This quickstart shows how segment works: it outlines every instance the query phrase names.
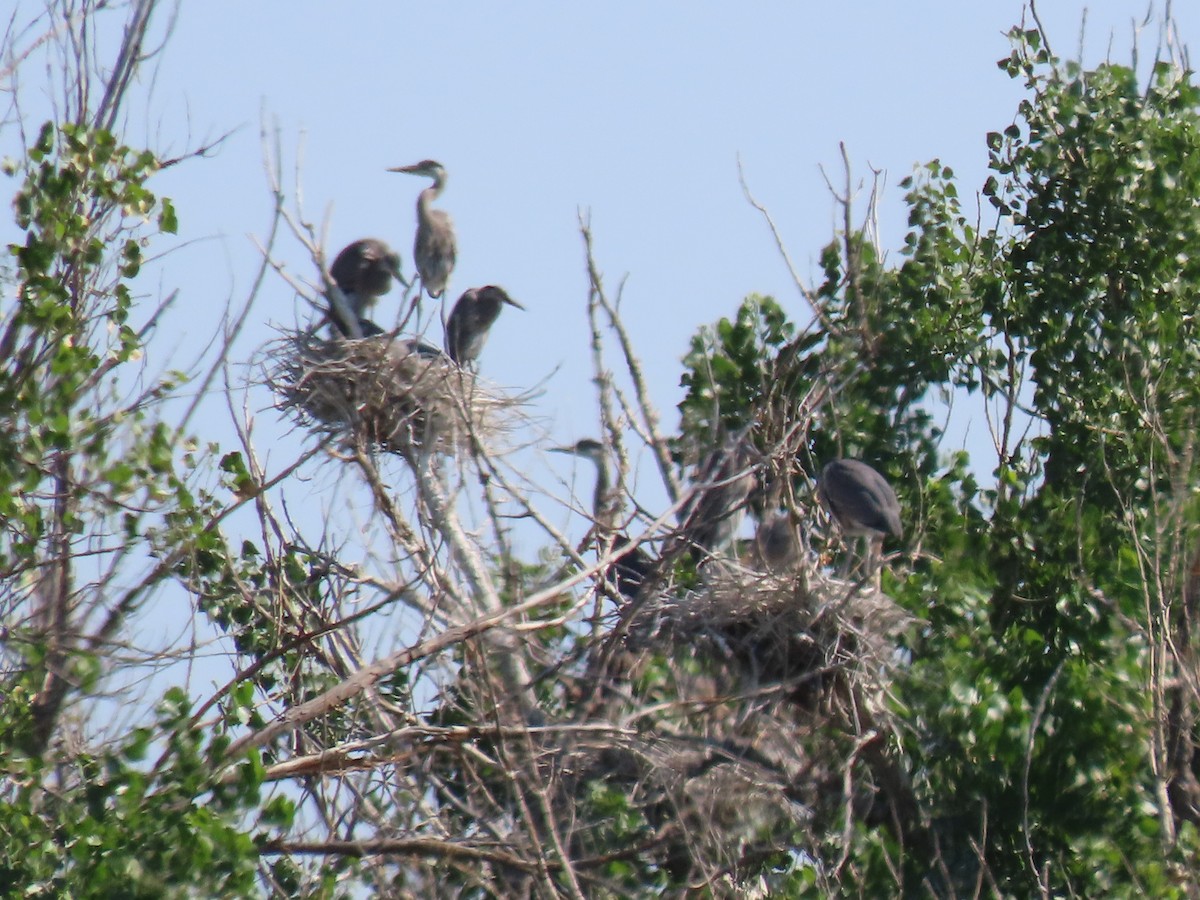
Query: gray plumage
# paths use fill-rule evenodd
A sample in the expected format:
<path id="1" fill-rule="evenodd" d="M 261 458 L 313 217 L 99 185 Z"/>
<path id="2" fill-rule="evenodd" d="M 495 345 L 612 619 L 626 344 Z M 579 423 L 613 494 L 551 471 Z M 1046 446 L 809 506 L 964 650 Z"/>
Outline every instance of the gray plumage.
<path id="1" fill-rule="evenodd" d="M 498 317 L 505 303 L 523 310 L 522 305 L 508 296 L 503 289 L 490 285 L 485 287 L 468 289 L 457 301 L 446 323 L 445 332 L 445 349 L 448 356 L 460 365 L 472 364 L 479 357 L 491 327 Z"/>
<path id="2" fill-rule="evenodd" d="M 599 529 L 610 534 L 613 529 L 613 518 L 616 508 L 606 454 L 603 445 L 597 440 L 585 438 L 573 445 L 551 448 L 552 452 L 575 455 L 592 461 L 596 469 L 596 478 L 593 497 L 593 516 Z M 606 572 L 606 578 L 623 598 L 634 599 L 655 569 L 655 560 L 639 545 L 632 545 L 627 536 L 619 533 L 613 536 L 612 545 L 614 553 L 628 547 L 626 552 L 618 556 Z"/>
<path id="3" fill-rule="evenodd" d="M 403 281 L 399 256 L 383 241 L 370 237 L 352 242 L 340 251 L 328 271 L 358 321 L 359 329 L 364 337 L 383 333 L 383 329 L 364 316 L 365 311 L 382 295 L 391 290 L 393 278 Z M 328 314 L 333 327 L 344 336 L 349 336 L 351 331 L 331 302 Z"/>
<path id="4" fill-rule="evenodd" d="M 900 506 L 894 490 L 882 475 L 866 463 L 853 459 L 837 459 L 823 467 L 818 483 L 818 497 L 846 535 L 862 535 L 881 539 L 887 535 L 901 536 Z"/>
<path id="5" fill-rule="evenodd" d="M 797 525 L 792 520 L 790 515 L 786 512 L 775 515 L 763 522 L 755 533 L 755 546 L 759 561 L 764 571 L 776 574 L 786 571 L 796 565 L 800 558 L 801 548 Z"/>
<path id="6" fill-rule="evenodd" d="M 388 171 L 418 175 L 433 178 L 433 184 L 420 192 L 417 203 L 417 228 L 414 244 L 414 262 L 422 283 L 423 290 L 432 297 L 437 298 L 442 296 L 456 261 L 456 240 L 450 216 L 444 211 L 432 208 L 431 203 L 440 196 L 447 179 L 446 171 L 440 163 L 428 159 L 409 166 L 389 168 Z"/>

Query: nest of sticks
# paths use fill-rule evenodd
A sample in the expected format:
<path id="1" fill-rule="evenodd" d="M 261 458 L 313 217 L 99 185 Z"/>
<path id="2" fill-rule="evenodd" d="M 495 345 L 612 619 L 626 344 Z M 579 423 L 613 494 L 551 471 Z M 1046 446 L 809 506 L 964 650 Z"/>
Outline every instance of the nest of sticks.
<path id="1" fill-rule="evenodd" d="M 506 413 L 519 403 L 484 387 L 471 371 L 461 368 L 447 356 L 412 339 L 385 334 L 359 339 L 324 339 L 309 331 L 285 331 L 267 350 L 267 382 L 278 398 L 277 409 L 295 417 L 303 426 L 350 441 L 355 445 L 403 455 L 418 451 L 451 454 L 470 447 L 473 440 L 485 441 L 506 429 Z"/>
<path id="2" fill-rule="evenodd" d="M 874 585 L 834 577 L 812 566 L 802 565 L 784 574 L 766 574 L 731 562 L 706 567 L 701 588 L 683 595 L 667 594 L 652 598 L 630 624 L 627 639 L 633 650 L 686 646 L 733 669 L 744 681 L 757 686 L 773 683 L 789 686 L 793 700 L 826 699 L 845 688 L 874 690 L 884 686 L 897 660 L 901 632 L 911 623 L 911 617 Z"/>

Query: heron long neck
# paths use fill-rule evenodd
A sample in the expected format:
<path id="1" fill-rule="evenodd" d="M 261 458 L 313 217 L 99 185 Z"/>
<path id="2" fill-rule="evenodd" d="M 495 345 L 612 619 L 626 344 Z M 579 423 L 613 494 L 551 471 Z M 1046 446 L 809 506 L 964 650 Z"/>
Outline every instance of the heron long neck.
<path id="1" fill-rule="evenodd" d="M 444 179 L 440 177 L 434 176 L 433 184 L 420 192 L 418 200 L 418 206 L 421 212 L 427 215 L 430 209 L 430 204 L 439 197 L 443 190 L 445 185 Z"/>
<path id="2" fill-rule="evenodd" d="M 593 501 L 593 514 L 598 524 L 607 526 L 611 524 L 608 520 L 611 512 L 611 498 L 610 494 L 611 486 L 611 481 L 607 465 L 603 459 L 598 456 L 589 456 L 596 468 L 596 478 Z"/>

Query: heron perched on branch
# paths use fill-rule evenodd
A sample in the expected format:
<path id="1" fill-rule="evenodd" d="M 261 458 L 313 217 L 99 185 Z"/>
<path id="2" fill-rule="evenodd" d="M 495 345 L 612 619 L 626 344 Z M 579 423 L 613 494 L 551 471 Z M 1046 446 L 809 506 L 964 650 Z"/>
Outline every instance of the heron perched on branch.
<path id="1" fill-rule="evenodd" d="M 846 536 L 861 536 L 866 538 L 868 546 L 866 561 L 868 574 L 877 574 L 880 565 L 883 539 L 889 535 L 900 536 L 902 532 L 899 501 L 892 487 L 879 472 L 864 462 L 853 459 L 838 459 L 830 462 L 822 469 L 818 483 L 818 497 Z"/>
<path id="2" fill-rule="evenodd" d="M 447 175 L 441 163 L 427 159 L 409 166 L 389 168 L 388 171 L 406 173 L 433 178 L 433 184 L 420 192 L 417 203 L 417 228 L 414 246 L 414 261 L 425 293 L 434 298 L 441 298 L 456 260 L 456 240 L 451 219 L 445 211 L 431 208 L 432 202 L 438 198 L 444 188 Z"/>
<path id="3" fill-rule="evenodd" d="M 385 242 L 374 238 L 365 238 L 352 242 L 340 251 L 329 270 L 330 275 L 346 300 L 350 313 L 356 317 L 363 338 L 383 333 L 383 329 L 364 316 L 365 311 L 382 295 L 391 290 L 393 278 L 405 283 L 400 270 L 400 258 Z M 350 336 L 353 332 L 337 309 L 335 303 L 331 302 L 328 315 L 333 327 L 344 336 Z"/>
<path id="4" fill-rule="evenodd" d="M 525 310 L 522 305 L 508 296 L 503 289 L 490 285 L 485 287 L 469 289 L 458 299 L 446 323 L 445 338 L 445 349 L 450 358 L 460 365 L 473 364 L 481 352 L 492 324 L 498 319 L 504 303 Z"/>
<path id="5" fill-rule="evenodd" d="M 758 485 L 753 447 L 749 440 L 748 431 L 744 429 L 732 435 L 720 446 L 713 450 L 697 468 L 692 495 L 684 507 L 680 532 L 698 564 L 707 556 L 715 555 L 730 545 L 736 537 L 750 494 Z"/>
<path id="6" fill-rule="evenodd" d="M 596 468 L 596 477 L 593 500 L 593 517 L 598 529 L 612 533 L 616 507 L 606 453 L 602 444 L 594 439 L 585 438 L 572 445 L 550 448 L 552 452 L 570 454 L 590 460 Z M 654 569 L 654 561 L 641 546 L 631 546 L 628 537 L 620 533 L 613 535 L 612 546 L 614 552 L 618 552 L 625 548 L 629 549 L 617 557 L 606 573 L 606 580 L 610 581 L 620 595 L 627 599 L 634 599 Z"/>

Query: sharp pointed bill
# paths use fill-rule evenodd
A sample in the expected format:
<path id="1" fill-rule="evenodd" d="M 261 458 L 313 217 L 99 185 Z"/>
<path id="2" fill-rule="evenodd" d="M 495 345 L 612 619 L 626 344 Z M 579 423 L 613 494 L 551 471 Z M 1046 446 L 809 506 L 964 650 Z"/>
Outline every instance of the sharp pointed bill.
<path id="1" fill-rule="evenodd" d="M 457 301 L 446 323 L 445 338 L 445 347 L 447 355 L 460 365 L 474 364 L 481 353 L 490 329 L 499 316 L 504 305 L 510 305 L 523 310 L 523 306 L 508 296 L 503 289 L 493 285 L 469 289 Z"/>
<path id="2" fill-rule="evenodd" d="M 456 261 L 456 240 L 451 219 L 446 212 L 432 208 L 432 203 L 443 191 L 447 178 L 445 168 L 436 161 L 427 159 L 409 166 L 393 167 L 387 171 L 416 175 L 431 178 L 434 183 L 420 192 L 417 203 L 417 230 L 414 242 L 414 263 L 421 278 L 422 288 L 430 297 L 438 298 L 443 294 Z"/>
<path id="3" fill-rule="evenodd" d="M 643 585 L 650 580 L 656 566 L 655 560 L 639 545 L 633 545 L 627 536 L 619 533 L 613 536 L 612 551 L 619 554 L 605 572 L 606 579 L 624 599 L 632 600 L 638 595 Z M 574 455 L 592 461 L 596 469 L 596 480 L 593 499 L 593 515 L 598 527 L 611 533 L 612 527 L 611 517 L 616 508 L 611 495 L 612 488 L 605 449 L 599 441 L 587 437 L 572 445 L 549 448 L 552 452 Z"/>

